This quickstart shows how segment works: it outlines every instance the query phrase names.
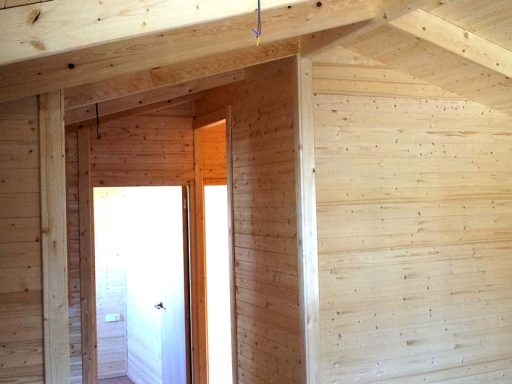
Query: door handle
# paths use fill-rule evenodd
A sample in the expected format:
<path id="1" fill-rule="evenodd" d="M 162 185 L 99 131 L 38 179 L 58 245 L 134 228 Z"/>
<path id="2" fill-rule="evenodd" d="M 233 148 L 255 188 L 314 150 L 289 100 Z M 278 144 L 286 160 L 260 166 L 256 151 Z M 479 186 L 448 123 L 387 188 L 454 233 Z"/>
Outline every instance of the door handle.
<path id="1" fill-rule="evenodd" d="M 159 310 L 162 309 L 166 310 L 166 309 L 162 302 L 159 303 L 153 306 L 155 307 L 155 308 Z"/>

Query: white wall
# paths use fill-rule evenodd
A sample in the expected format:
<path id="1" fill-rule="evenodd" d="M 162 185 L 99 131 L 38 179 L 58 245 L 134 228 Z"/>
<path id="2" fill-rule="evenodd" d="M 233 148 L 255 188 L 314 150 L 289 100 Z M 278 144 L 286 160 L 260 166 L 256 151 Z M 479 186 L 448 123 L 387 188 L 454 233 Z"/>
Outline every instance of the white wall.
<path id="1" fill-rule="evenodd" d="M 126 375 L 127 367 L 126 331 L 126 264 L 123 255 L 123 227 L 124 217 L 123 213 L 124 199 L 121 188 L 94 188 L 95 247 L 96 293 L 98 347 L 98 371 L 99 379 Z M 106 314 L 121 314 L 120 322 L 107 322 L 105 318 Z"/>

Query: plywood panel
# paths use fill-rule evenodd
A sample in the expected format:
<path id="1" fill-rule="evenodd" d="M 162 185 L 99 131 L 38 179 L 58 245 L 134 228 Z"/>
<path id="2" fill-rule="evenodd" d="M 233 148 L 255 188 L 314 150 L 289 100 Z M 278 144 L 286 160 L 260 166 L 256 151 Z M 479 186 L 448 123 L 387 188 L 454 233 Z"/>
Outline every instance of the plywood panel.
<path id="1" fill-rule="evenodd" d="M 295 61 L 291 59 L 255 67 L 247 71 L 245 81 L 241 84 L 209 92 L 196 106 L 197 115 L 212 113 L 228 105 L 232 105 L 232 132 L 233 200 L 235 255 L 238 379 L 240 383 L 302 383 L 304 379 L 301 358 L 301 332 L 299 308 L 299 290 L 297 252 L 295 197 L 295 141 L 294 109 Z"/>
<path id="2" fill-rule="evenodd" d="M 508 211 L 512 204 L 512 186 L 508 153 L 512 150 L 512 119 L 506 115 L 429 86 L 429 96 L 418 89 L 397 93 L 396 83 L 424 86 L 423 82 L 366 59 L 353 52 L 338 48 L 317 58 L 314 67 L 315 105 L 315 131 L 321 325 L 321 382 L 358 383 L 507 383 L 511 380 L 510 313 L 512 294 L 511 224 Z M 379 82 L 378 94 L 373 87 L 363 88 L 359 84 L 334 93 L 329 80 L 350 77 L 351 72 L 355 82 Z M 385 70 L 387 79 L 379 78 Z"/>
<path id="3" fill-rule="evenodd" d="M 192 113 L 191 104 L 187 104 L 114 121 L 101 125 L 99 132 L 102 138 L 98 138 L 95 127 L 91 128 L 91 179 L 95 186 L 176 185 L 186 184 L 192 181 L 194 176 L 193 157 L 193 144 Z M 76 129 L 68 129 L 66 137 L 67 163 L 68 240 L 69 276 L 68 284 L 69 294 L 69 304 L 72 309 L 70 320 L 71 366 L 71 383 L 82 383 L 82 363 L 80 303 L 79 237 L 78 186 L 78 154 Z M 100 371 L 122 371 L 123 361 L 118 359 L 119 355 L 119 351 L 106 355 L 112 358 L 106 360 Z M 105 337 L 100 352 L 104 351 L 107 341 Z"/>
<path id="4" fill-rule="evenodd" d="M 41 252 L 40 238 L 41 232 L 39 172 L 38 109 L 37 96 L 0 105 L 0 157 L 2 164 L 0 174 L 0 325 L 0 382 L 12 383 L 25 382 L 35 383 L 43 381 L 43 324 Z"/>

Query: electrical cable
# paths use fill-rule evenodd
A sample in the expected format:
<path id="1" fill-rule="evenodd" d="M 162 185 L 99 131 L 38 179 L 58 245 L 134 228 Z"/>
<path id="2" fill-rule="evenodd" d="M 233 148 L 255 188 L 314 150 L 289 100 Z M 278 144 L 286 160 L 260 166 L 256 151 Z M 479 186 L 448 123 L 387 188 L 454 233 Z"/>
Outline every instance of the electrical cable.
<path id="1" fill-rule="evenodd" d="M 99 109 L 98 104 L 97 102 L 95 106 L 96 108 L 96 129 L 97 139 L 101 139 L 100 124 L 99 113 Z"/>
<path id="2" fill-rule="evenodd" d="M 255 34 L 256 38 L 256 45 L 259 46 L 260 40 L 260 38 L 262 34 L 262 28 L 261 13 L 261 9 L 260 0 L 258 0 L 257 3 L 257 8 L 258 22 L 257 27 L 255 30 L 253 27 L 252 32 Z"/>

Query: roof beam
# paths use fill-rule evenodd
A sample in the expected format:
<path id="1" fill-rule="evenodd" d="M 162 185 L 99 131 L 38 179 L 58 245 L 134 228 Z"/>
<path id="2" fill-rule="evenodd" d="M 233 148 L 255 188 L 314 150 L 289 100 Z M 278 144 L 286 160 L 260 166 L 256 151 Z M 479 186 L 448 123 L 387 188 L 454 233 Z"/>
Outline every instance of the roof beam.
<path id="1" fill-rule="evenodd" d="M 258 47 L 254 46 L 219 54 L 210 55 L 203 58 L 125 75 L 99 82 L 73 87 L 66 90 L 65 95 L 65 109 L 71 109 L 108 100 L 148 91 L 161 87 L 174 85 L 228 72 L 263 63 L 296 55 L 299 50 L 299 38 L 292 38 L 278 42 L 262 44 Z"/>
<path id="2" fill-rule="evenodd" d="M 65 126 L 68 128 L 74 128 L 87 125 L 88 124 L 101 124 L 127 117 L 148 113 L 177 106 L 194 101 L 202 95 L 200 94 L 196 94 L 192 95 L 187 95 L 166 100 L 145 105 L 139 107 L 121 111 L 103 115 L 97 120 L 94 118 L 88 118 Z"/>
<path id="3" fill-rule="evenodd" d="M 337 45 L 349 45 L 376 29 L 387 24 L 396 19 L 419 8 L 428 6 L 429 7 L 439 6 L 440 0 L 378 0 L 376 7 L 376 17 L 371 20 L 362 21 L 349 25 L 341 26 L 302 37 L 300 42 L 301 46 L 301 55 L 308 56 L 318 54 L 327 50 Z"/>
<path id="4" fill-rule="evenodd" d="M 15 7 L 31 4 L 37 3 L 41 3 L 45 1 L 54 1 L 52 0 L 0 0 L 0 9 Z"/>
<path id="5" fill-rule="evenodd" d="M 110 1 L 54 0 L 53 1 L 16 7 L 0 12 L 0 65 L 22 61 L 92 46 L 151 33 L 186 27 L 255 12 L 255 0 L 192 1 L 174 0 L 147 1 L 133 0 Z M 265 0 L 263 4 L 263 10 L 300 3 L 307 0 Z"/>
<path id="6" fill-rule="evenodd" d="M 421 9 L 412 12 L 390 22 L 391 26 L 397 29 L 440 47 L 465 58 L 488 69 L 492 70 L 508 78 L 512 78 L 512 51 L 508 50 L 489 41 L 471 32 L 438 17 Z"/>
<path id="7" fill-rule="evenodd" d="M 175 64 L 207 56 L 255 46 L 255 37 L 251 30 L 255 24 L 254 15 L 243 15 L 215 22 L 208 23 L 111 43 L 8 65 L 0 67 L 0 102 L 49 91 L 95 82 L 122 75 L 160 66 Z M 373 1 L 365 0 L 325 0 L 321 2 L 314 0 L 308 0 L 295 6 L 275 9 L 263 12 L 263 30 L 262 43 L 273 42 L 369 19 L 376 15 Z"/>
<path id="8" fill-rule="evenodd" d="M 107 116 L 115 116 L 122 112 L 134 109 L 140 109 L 149 105 L 158 105 L 159 109 L 167 104 L 172 105 L 173 101 L 177 98 L 195 94 L 209 89 L 230 84 L 244 79 L 244 72 L 240 70 L 235 72 L 223 74 L 218 76 L 196 80 L 172 86 L 155 89 L 154 90 L 107 101 L 98 104 L 98 114 L 101 119 Z M 65 121 L 66 125 L 73 125 L 82 123 L 88 121 L 94 121 L 96 118 L 96 105 L 93 104 L 73 109 L 67 110 L 65 114 Z"/>

